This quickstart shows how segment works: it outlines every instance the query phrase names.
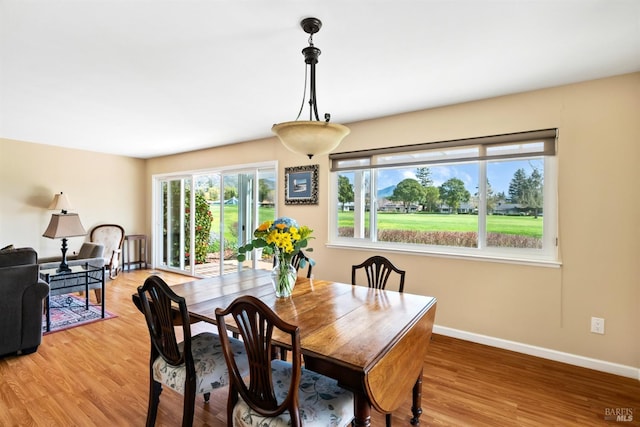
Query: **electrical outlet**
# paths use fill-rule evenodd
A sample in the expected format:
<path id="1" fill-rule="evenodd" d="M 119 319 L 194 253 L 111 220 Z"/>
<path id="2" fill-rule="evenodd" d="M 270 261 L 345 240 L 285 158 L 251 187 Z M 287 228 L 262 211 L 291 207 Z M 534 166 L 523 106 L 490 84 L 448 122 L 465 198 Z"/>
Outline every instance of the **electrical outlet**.
<path id="1" fill-rule="evenodd" d="M 593 317 L 591 317 L 591 331 L 592 333 L 603 334 L 605 333 L 605 319 L 601 318 Z"/>

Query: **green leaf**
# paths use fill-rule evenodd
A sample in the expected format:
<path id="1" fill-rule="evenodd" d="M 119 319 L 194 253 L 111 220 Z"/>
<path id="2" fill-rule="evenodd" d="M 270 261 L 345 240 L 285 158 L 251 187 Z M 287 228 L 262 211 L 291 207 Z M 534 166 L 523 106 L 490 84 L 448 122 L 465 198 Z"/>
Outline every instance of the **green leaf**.
<path id="1" fill-rule="evenodd" d="M 253 248 L 261 248 L 267 246 L 267 243 L 263 240 L 257 240 L 253 242 Z"/>

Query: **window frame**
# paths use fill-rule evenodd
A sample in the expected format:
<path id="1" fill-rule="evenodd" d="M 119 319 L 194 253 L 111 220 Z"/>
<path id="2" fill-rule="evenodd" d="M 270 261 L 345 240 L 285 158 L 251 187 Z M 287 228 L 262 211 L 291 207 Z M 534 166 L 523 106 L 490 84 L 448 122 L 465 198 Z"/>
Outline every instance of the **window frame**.
<path id="1" fill-rule="evenodd" d="M 331 162 L 330 183 L 328 247 L 361 249 L 491 261 L 549 266 L 557 266 L 561 264 L 559 257 L 558 232 L 558 180 L 557 153 L 558 130 L 554 128 L 509 134 L 401 146 L 330 154 L 329 158 Z M 376 156 L 391 156 L 395 154 L 406 157 L 405 153 L 430 151 L 480 145 L 484 147 L 479 150 L 480 155 L 470 160 L 466 157 L 446 161 L 447 164 L 478 163 L 478 193 L 480 197 L 478 208 L 478 248 L 387 242 L 376 241 L 378 202 L 376 187 L 376 169 L 426 167 L 442 164 L 442 160 L 424 163 L 401 161 L 396 164 L 381 164 L 376 161 Z M 487 163 L 496 160 L 523 160 L 540 157 L 544 159 L 543 214 L 542 218 L 543 224 L 542 249 L 491 247 L 485 246 L 486 228 L 486 179 Z M 369 229 L 371 237 L 338 237 L 338 215 L 340 207 L 338 200 L 338 176 L 343 172 L 369 171 L 370 195 Z M 508 155 L 487 155 L 487 147 L 514 146 L 521 143 L 544 139 L 544 146 L 541 151 Z"/>

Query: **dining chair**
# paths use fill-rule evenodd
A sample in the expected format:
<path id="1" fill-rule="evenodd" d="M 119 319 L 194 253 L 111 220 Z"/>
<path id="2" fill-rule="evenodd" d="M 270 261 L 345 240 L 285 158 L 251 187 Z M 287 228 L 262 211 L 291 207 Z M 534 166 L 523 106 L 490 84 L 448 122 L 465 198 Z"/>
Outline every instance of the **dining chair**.
<path id="1" fill-rule="evenodd" d="M 307 267 L 306 278 L 311 278 L 312 274 L 312 267 L 313 267 L 311 259 L 301 250 L 294 254 L 291 260 L 291 264 L 297 271 L 303 268 Z M 274 266 L 276 261 L 274 256 L 273 262 Z"/>
<path id="2" fill-rule="evenodd" d="M 139 302 L 134 301 L 145 317 L 151 340 L 149 371 L 150 379 L 148 408 L 146 426 L 150 427 L 155 425 L 160 395 L 164 385 L 183 395 L 183 426 L 193 426 L 195 398 L 196 394 L 203 394 L 205 403 L 209 401 L 211 390 L 226 386 L 229 381 L 227 366 L 220 339 L 215 333 L 205 332 L 191 336 L 189 316 L 185 299 L 174 293 L 171 289 L 160 277 L 154 275 L 147 278 L 142 286 L 138 287 Z M 237 368 L 240 375 L 247 375 L 249 371 L 243 343 L 231 338 L 226 341 L 227 349 L 238 359 Z M 178 342 L 174 324 L 182 328 L 183 342 Z"/>
<path id="3" fill-rule="evenodd" d="M 405 276 L 405 271 L 398 268 L 385 257 L 376 255 L 369 258 L 360 264 L 352 266 L 352 285 L 356 285 L 356 279 L 358 270 L 363 269 L 366 274 L 369 288 L 385 289 L 388 280 L 392 272 L 398 273 L 399 279 L 398 292 L 403 292 Z M 392 415 L 388 413 L 385 415 L 387 427 L 391 427 L 392 423 Z"/>
<path id="4" fill-rule="evenodd" d="M 241 427 L 256 426 L 327 426 L 350 425 L 354 417 L 354 397 L 352 392 L 338 386 L 338 381 L 302 367 L 302 361 L 299 326 L 285 322 L 263 302 L 254 296 L 237 297 L 226 309 L 217 308 L 215 312 L 217 325 L 229 371 L 230 381 L 227 409 L 228 425 Z M 243 376 L 228 335 L 227 321 L 232 319 L 242 339 L 251 369 L 249 377 Z M 292 357 L 291 362 L 271 358 L 273 334 L 291 346 Z"/>
<path id="5" fill-rule="evenodd" d="M 356 278 L 358 270 L 364 269 L 368 282 L 368 288 L 385 289 L 388 280 L 392 272 L 399 274 L 399 282 L 398 291 L 403 292 L 405 276 L 405 271 L 398 268 L 385 257 L 376 255 L 369 258 L 360 264 L 352 266 L 352 284 L 354 285 L 358 284 Z"/>

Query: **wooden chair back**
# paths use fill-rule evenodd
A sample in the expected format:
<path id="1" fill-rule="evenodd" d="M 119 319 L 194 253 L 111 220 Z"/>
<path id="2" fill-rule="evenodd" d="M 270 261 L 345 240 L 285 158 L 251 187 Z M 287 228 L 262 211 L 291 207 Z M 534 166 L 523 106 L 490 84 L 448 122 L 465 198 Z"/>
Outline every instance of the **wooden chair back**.
<path id="1" fill-rule="evenodd" d="M 227 309 L 218 308 L 215 313 L 220 337 L 230 375 L 230 386 L 228 408 L 228 416 L 231 420 L 233 408 L 238 401 L 238 395 L 255 411 L 265 417 L 274 417 L 288 410 L 291 415 L 291 426 L 299 426 L 301 422 L 298 406 L 298 390 L 301 374 L 301 357 L 299 328 L 282 320 L 262 301 L 252 296 L 241 296 L 234 300 Z M 284 336 L 291 340 L 292 356 L 292 375 L 287 396 L 280 404 L 277 403 L 271 372 L 271 363 L 273 351 L 272 344 L 274 329 L 280 330 L 278 337 Z M 248 384 L 240 372 L 230 346 L 227 324 L 229 318 L 233 320 L 244 343 L 250 367 Z"/>
<path id="2" fill-rule="evenodd" d="M 352 266 L 352 284 L 356 286 L 356 277 L 358 269 L 365 269 L 369 288 L 385 289 L 388 280 L 392 272 L 399 274 L 399 286 L 398 291 L 403 292 L 405 276 L 405 271 L 398 268 L 385 257 L 376 255 L 369 258 L 360 264 Z"/>
<path id="3" fill-rule="evenodd" d="M 147 278 L 142 286 L 138 288 L 139 302 L 139 309 L 144 314 L 151 340 L 151 364 L 159 355 L 170 365 L 177 366 L 185 363 L 187 370 L 187 376 L 191 375 L 195 382 L 195 372 L 191 350 L 191 335 L 189 317 L 186 302 L 184 298 L 175 294 L 167 284 L 160 277 L 153 275 Z M 174 324 L 181 324 L 183 331 L 183 346 L 181 351 Z M 178 306 L 178 312 L 174 311 L 173 306 Z"/>

